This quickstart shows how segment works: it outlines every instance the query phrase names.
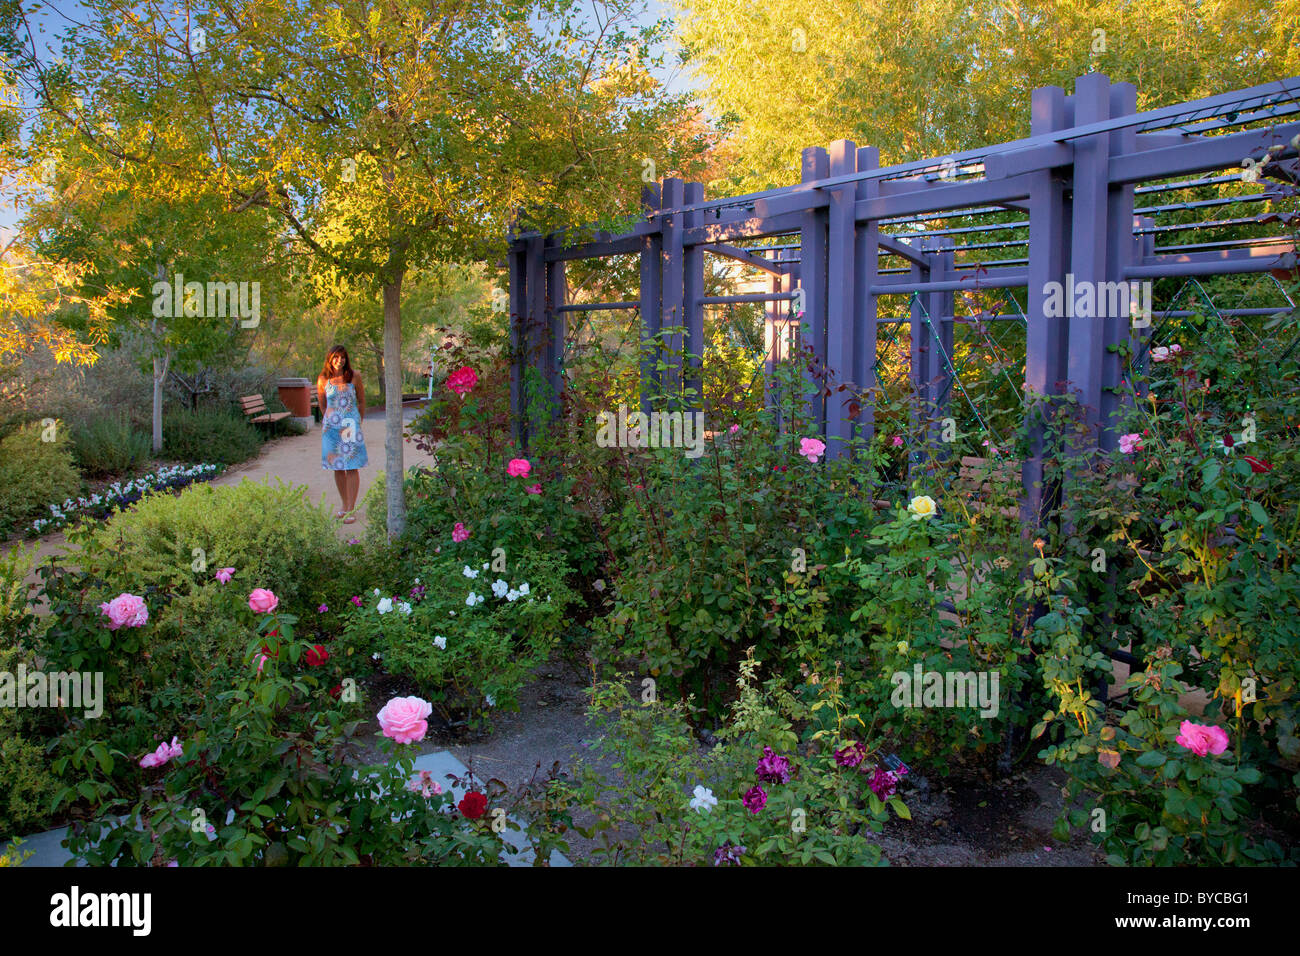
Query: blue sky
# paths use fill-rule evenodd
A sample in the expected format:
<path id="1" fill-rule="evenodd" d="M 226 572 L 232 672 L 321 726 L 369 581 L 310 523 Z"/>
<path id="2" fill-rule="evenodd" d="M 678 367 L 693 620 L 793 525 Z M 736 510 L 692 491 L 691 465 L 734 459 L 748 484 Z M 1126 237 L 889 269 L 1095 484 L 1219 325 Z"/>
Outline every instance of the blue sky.
<path id="1" fill-rule="evenodd" d="M 53 0 L 41 3 L 39 12 L 31 13 L 35 5 L 29 1 L 23 4 L 33 24 L 44 31 L 38 33 L 38 42 L 44 41 L 48 48 L 71 23 L 82 6 L 77 0 Z M 7 240 L 20 216 L 20 211 L 15 209 L 11 195 L 0 194 L 0 243 Z M 683 69 L 668 63 L 665 69 L 657 71 L 660 80 L 673 92 L 679 92 L 696 85 Z M 668 16 L 671 12 L 664 0 L 644 0 L 647 9 L 638 20 L 643 23 L 649 23 L 660 17 Z"/>

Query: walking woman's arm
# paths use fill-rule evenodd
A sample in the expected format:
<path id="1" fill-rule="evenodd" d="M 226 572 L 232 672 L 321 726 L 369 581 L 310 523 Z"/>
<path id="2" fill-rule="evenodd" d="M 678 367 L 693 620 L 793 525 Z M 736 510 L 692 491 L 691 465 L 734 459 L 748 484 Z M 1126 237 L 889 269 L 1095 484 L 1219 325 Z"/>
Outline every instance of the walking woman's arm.
<path id="1" fill-rule="evenodd" d="M 359 415 L 359 421 L 364 419 L 365 411 L 365 403 L 364 386 L 360 376 L 358 374 L 355 378 Z"/>
<path id="2" fill-rule="evenodd" d="M 323 422 L 326 412 L 326 397 L 325 393 L 324 380 L 323 376 L 318 376 L 316 387 L 319 407 Z"/>

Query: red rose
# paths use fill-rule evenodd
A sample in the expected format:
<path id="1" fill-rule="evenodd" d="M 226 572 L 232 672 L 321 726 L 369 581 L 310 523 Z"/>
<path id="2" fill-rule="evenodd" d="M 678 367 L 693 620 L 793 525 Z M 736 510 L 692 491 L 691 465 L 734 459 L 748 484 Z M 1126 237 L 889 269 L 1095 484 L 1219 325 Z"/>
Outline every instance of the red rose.
<path id="1" fill-rule="evenodd" d="M 1267 472 L 1272 470 L 1273 466 L 1265 461 L 1260 460 L 1250 455 L 1244 455 L 1243 457 L 1250 465 L 1253 472 L 1258 474 Z"/>
<path id="2" fill-rule="evenodd" d="M 340 697 L 343 689 L 341 684 L 340 684 L 330 689 L 328 693 L 333 697 L 337 699 Z"/>
<path id="3" fill-rule="evenodd" d="M 472 791 L 467 793 L 457 805 L 464 816 L 470 819 L 476 819 L 482 817 L 487 809 L 487 800 L 484 794 Z"/>
<path id="4" fill-rule="evenodd" d="M 311 667 L 316 667 L 321 666 L 331 657 L 322 644 L 309 647 L 305 657 L 307 665 Z"/>

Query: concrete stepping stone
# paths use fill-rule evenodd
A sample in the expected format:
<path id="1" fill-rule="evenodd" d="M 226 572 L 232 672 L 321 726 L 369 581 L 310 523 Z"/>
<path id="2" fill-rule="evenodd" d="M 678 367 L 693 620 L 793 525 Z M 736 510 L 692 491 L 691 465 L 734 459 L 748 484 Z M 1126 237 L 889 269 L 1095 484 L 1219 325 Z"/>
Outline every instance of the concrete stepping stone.
<path id="1" fill-rule="evenodd" d="M 29 867 L 62 867 L 73 859 L 71 852 L 61 845 L 67 834 L 68 827 L 61 827 L 22 838 L 20 851 L 33 853 L 22 865 Z M 415 760 L 415 772 L 429 771 L 437 782 L 454 795 L 454 802 L 459 802 L 466 792 L 465 788 L 452 785 L 452 776 L 463 778 L 468 774 L 468 768 L 447 751 L 424 754 Z M 508 848 L 502 852 L 502 861 L 512 867 L 532 866 L 536 856 L 535 850 L 528 842 L 520 821 L 514 817 L 507 817 L 509 821 L 522 829 L 509 828 L 501 835 Z M 554 867 L 567 867 L 572 865 L 559 851 L 552 851 L 550 865 Z M 77 861 L 76 866 L 85 866 L 85 862 Z"/>

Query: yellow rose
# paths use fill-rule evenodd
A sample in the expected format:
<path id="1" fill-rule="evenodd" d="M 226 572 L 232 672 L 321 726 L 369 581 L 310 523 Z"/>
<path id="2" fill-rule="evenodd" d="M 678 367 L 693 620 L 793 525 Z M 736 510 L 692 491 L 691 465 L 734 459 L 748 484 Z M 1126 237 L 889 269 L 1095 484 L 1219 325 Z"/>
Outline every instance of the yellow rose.
<path id="1" fill-rule="evenodd" d="M 916 496 L 911 501 L 908 508 L 913 520 L 920 520 L 930 518 L 934 516 L 936 512 L 936 503 L 930 496 Z"/>

